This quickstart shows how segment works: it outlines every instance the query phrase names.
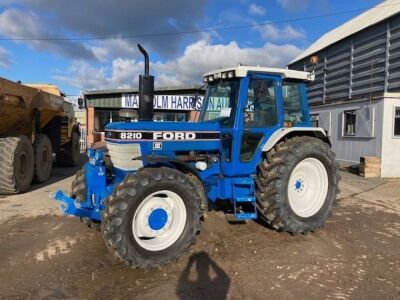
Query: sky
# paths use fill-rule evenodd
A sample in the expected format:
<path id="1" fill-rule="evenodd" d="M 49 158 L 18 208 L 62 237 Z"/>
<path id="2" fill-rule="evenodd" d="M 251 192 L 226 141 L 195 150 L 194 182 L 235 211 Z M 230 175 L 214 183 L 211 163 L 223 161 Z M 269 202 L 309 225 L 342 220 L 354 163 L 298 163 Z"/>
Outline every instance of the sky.
<path id="1" fill-rule="evenodd" d="M 137 87 L 138 77 L 143 70 L 143 59 L 136 45 L 140 42 L 150 53 L 150 72 L 156 76 L 156 86 L 202 84 L 202 73 L 216 69 L 241 64 L 271 67 L 283 67 L 324 34 L 364 11 L 382 2 L 381 0 L 194 0 L 118 0 L 0 0 L 0 76 L 15 81 L 20 80 L 26 83 L 53 83 L 68 95 L 79 95 L 83 90 Z"/>

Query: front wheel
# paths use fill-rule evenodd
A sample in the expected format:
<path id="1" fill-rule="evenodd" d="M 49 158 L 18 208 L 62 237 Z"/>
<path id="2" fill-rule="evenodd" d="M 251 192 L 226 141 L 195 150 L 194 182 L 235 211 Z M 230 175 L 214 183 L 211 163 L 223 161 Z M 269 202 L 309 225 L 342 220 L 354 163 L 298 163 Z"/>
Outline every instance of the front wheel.
<path id="1" fill-rule="evenodd" d="M 128 175 L 126 179 L 114 189 L 113 195 L 106 200 L 106 208 L 103 212 L 102 223 L 102 231 L 106 244 L 112 253 L 116 255 L 119 259 L 132 267 L 148 268 L 159 267 L 175 260 L 184 254 L 191 244 L 195 243 L 196 234 L 200 231 L 201 206 L 202 196 L 194 183 L 184 174 L 176 170 L 168 168 L 144 168 L 134 174 Z"/>
<path id="2" fill-rule="evenodd" d="M 326 143 L 316 138 L 304 136 L 293 138 L 278 144 L 266 154 L 264 161 L 259 166 L 259 171 L 256 180 L 257 191 L 256 192 L 258 209 L 262 217 L 277 230 L 282 230 L 294 233 L 306 233 L 320 228 L 330 213 L 335 202 L 338 190 L 338 170 L 334 154 Z"/>

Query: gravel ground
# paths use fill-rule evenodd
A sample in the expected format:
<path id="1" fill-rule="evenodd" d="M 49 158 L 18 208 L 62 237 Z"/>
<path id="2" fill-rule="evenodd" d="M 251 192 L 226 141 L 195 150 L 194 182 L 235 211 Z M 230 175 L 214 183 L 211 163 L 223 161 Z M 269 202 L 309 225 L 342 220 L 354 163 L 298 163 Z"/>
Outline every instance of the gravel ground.
<path id="1" fill-rule="evenodd" d="M 35 185 L 27 194 L 11 196 L 0 196 L 0 299 L 118 299 L 122 298 L 149 299 L 323 299 L 400 299 L 400 180 L 364 179 L 349 173 L 342 172 L 341 191 L 336 209 L 324 228 L 313 234 L 296 236 L 271 230 L 262 223 L 230 224 L 222 212 L 208 212 L 196 245 L 191 248 L 187 255 L 165 268 L 146 271 L 129 269 L 117 261 L 108 253 L 100 233 L 88 228 L 76 218 L 62 216 L 51 196 L 58 187 L 68 191 L 76 170 L 56 168 L 50 182 L 44 185 Z"/>

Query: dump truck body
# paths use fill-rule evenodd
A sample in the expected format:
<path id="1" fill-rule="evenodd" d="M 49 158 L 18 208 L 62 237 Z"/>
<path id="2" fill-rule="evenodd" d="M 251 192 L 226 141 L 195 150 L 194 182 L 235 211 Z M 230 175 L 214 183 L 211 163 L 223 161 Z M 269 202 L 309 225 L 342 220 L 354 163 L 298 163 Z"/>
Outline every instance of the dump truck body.
<path id="1" fill-rule="evenodd" d="M 35 87 L 25 85 L 13 82 L 3 78 L 0 78 L 0 115 L 1 119 L 0 126 L 0 135 L 21 134 L 29 135 L 32 131 L 34 122 L 40 111 L 40 118 L 38 121 L 38 125 L 42 128 L 57 115 L 63 113 L 63 104 L 64 100 L 60 93 L 56 94 L 57 89 L 48 87 L 46 91 L 52 91 L 53 93 L 45 92 L 46 88 L 42 85 Z"/>
<path id="2" fill-rule="evenodd" d="M 79 142 L 79 125 L 74 118 L 64 112 L 65 101 L 58 88 L 52 85 L 34 84 L 26 85 L 8 80 L 0 77 L 0 150 L 1 154 L 0 159 L 4 166 L 1 172 L 5 173 L 0 175 L 0 193 L 5 194 L 22 192 L 29 188 L 31 181 L 44 182 L 50 177 L 53 152 L 57 154 L 57 159 L 64 165 L 77 163 L 76 146 Z M 70 154 L 75 151 L 75 155 Z"/>

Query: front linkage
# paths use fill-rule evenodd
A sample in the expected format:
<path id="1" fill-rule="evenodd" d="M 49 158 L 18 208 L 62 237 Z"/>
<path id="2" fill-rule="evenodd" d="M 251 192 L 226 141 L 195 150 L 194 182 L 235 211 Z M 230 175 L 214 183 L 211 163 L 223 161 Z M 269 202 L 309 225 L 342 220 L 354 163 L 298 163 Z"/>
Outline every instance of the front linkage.
<path id="1" fill-rule="evenodd" d="M 88 149 L 89 163 L 85 164 L 84 168 L 81 186 L 83 187 L 81 194 L 77 193 L 71 193 L 71 196 L 67 196 L 62 190 L 58 190 L 54 195 L 54 199 L 61 202 L 61 208 L 64 213 L 67 214 L 81 217 L 83 219 L 95 220 L 101 222 L 101 211 L 105 208 L 104 201 L 108 195 L 110 195 L 115 184 L 111 183 L 107 185 L 106 171 L 106 167 L 103 161 L 104 159 L 104 152 L 101 150 Z"/>

